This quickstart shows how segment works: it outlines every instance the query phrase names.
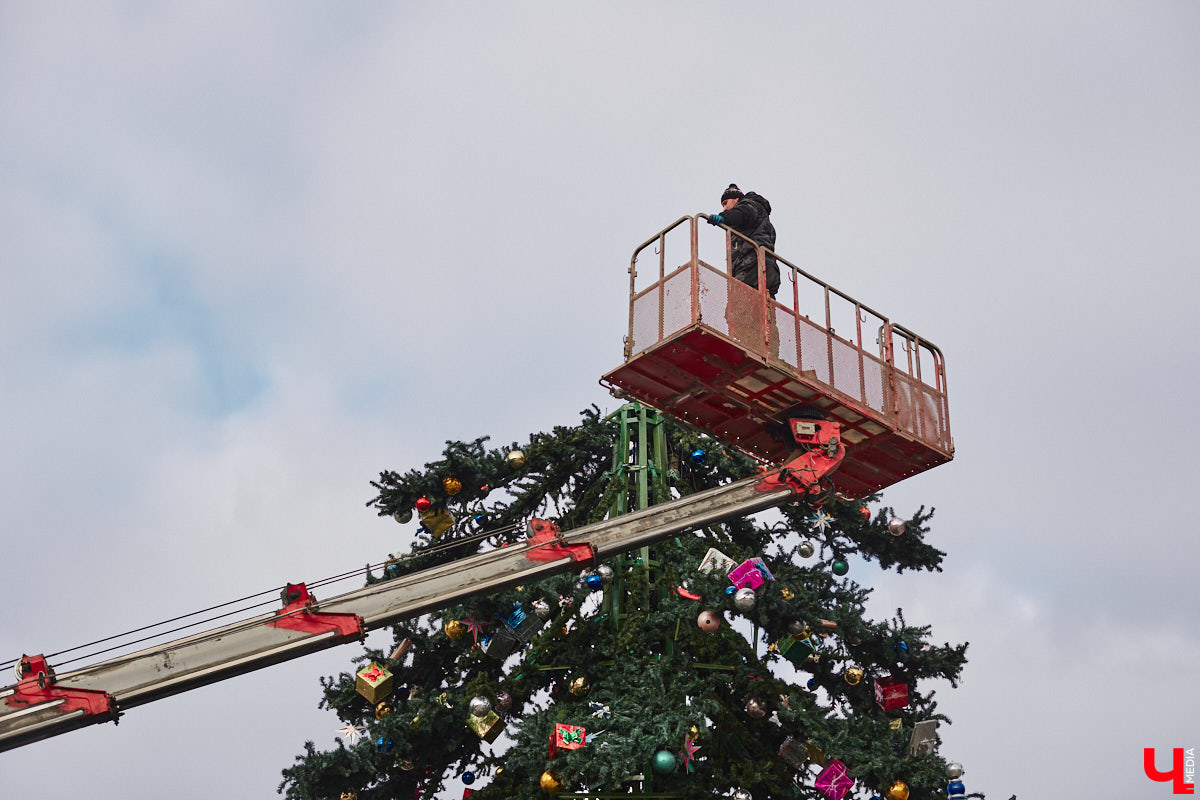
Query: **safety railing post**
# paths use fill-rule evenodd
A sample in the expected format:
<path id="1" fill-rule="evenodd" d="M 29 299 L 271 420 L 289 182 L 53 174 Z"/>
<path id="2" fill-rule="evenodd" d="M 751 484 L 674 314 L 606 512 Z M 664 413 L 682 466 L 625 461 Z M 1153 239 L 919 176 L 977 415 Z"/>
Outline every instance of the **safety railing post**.
<path id="1" fill-rule="evenodd" d="M 865 374 L 865 364 L 862 333 L 862 310 L 860 304 L 856 301 L 854 305 L 855 310 L 856 332 L 856 344 L 860 389 L 859 399 L 866 404 L 867 400 Z"/>
<path id="2" fill-rule="evenodd" d="M 838 389 L 834 367 L 833 342 L 834 331 L 832 325 L 830 287 L 824 284 L 825 318 L 826 344 L 829 385 Z"/>
<path id="3" fill-rule="evenodd" d="M 770 296 L 766 286 L 765 263 L 765 248 L 759 244 L 756 248 L 758 278 L 757 283 L 760 313 L 760 342 L 763 355 L 770 355 L 770 318 L 773 310 L 770 306 Z"/>
<path id="4" fill-rule="evenodd" d="M 698 267 L 698 216 L 693 216 L 690 221 L 690 238 L 691 256 L 689 264 L 691 291 L 691 320 L 693 324 L 701 321 L 702 317 L 700 302 L 699 272 Z"/>
<path id="5" fill-rule="evenodd" d="M 627 362 L 632 355 L 634 343 L 634 300 L 636 293 L 636 280 L 637 272 L 636 268 L 638 251 L 632 256 L 629 271 L 629 301 L 628 324 L 628 332 L 625 340 L 623 357 Z"/>
<path id="6" fill-rule="evenodd" d="M 795 362 L 798 371 L 802 373 L 804 369 L 802 354 L 802 346 L 801 337 L 802 333 L 801 326 L 799 322 L 800 315 L 799 296 L 799 283 L 793 270 L 792 278 L 793 290 L 793 302 L 792 307 L 793 313 L 794 339 L 796 351 L 795 354 Z"/>
<path id="7" fill-rule="evenodd" d="M 659 270 L 657 291 L 658 297 L 658 322 L 656 343 L 664 338 L 665 318 L 665 273 L 666 251 L 666 232 L 660 234 L 658 251 L 659 257 Z"/>

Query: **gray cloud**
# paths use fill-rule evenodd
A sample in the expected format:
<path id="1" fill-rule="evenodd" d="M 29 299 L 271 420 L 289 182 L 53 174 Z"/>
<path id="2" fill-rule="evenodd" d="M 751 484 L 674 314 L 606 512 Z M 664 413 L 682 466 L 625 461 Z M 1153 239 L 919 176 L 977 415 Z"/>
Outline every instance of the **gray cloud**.
<path id="1" fill-rule="evenodd" d="M 967 788 L 1023 797 L 1076 787 L 1081 764 L 1111 763 L 1104 785 L 1115 796 L 1145 796 L 1141 747 L 1195 746 L 1195 541 L 1188 521 L 1196 432 L 1190 325 L 1195 294 L 1200 60 L 1192 44 L 1200 15 L 1188 4 L 935 4 L 854 11 L 823 6 L 473 4 L 438 7 L 277 3 L 166 8 L 117 3 L 71 8 L 15 2 L 0 9 L 0 445 L 0 522 L 7 546 L 0 576 L 10 615 L 0 635 L 0 658 L 52 651 L 292 580 L 321 578 L 403 547 L 406 530 L 361 508 L 377 471 L 424 464 L 445 440 L 492 433 L 499 444 L 572 419 L 586 403 L 615 407 L 595 381 L 620 360 L 630 251 L 678 215 L 713 209 L 730 180 L 769 196 L 786 256 L 942 346 L 947 356 L 957 460 L 890 489 L 884 501 L 902 511 L 935 504 L 935 543 L 950 553 L 939 576 L 854 574 L 878 589 L 875 612 L 933 623 L 935 638 L 973 642 L 964 686 L 938 694 L 956 724 L 943 730 L 944 751 L 967 765 Z M 317 676 L 346 668 L 348 647 L 131 711 L 118 727 L 98 726 L 0 756 L 0 781 L 10 793 L 136 797 L 267 796 L 306 738 L 332 744 L 334 717 L 316 709 Z"/>

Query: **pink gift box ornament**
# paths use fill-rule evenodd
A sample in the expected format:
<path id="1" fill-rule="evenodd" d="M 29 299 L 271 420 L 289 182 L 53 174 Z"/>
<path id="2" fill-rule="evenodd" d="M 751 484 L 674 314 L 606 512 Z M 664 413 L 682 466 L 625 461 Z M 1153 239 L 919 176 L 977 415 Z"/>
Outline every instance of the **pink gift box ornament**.
<path id="1" fill-rule="evenodd" d="M 727 574 L 729 578 L 737 588 L 749 588 L 757 590 L 763 584 L 766 579 L 774 580 L 773 576 L 766 567 L 761 558 L 755 557 L 743 562 Z"/>
<path id="2" fill-rule="evenodd" d="M 815 783 L 815 787 L 831 800 L 840 800 L 847 794 L 854 784 L 854 780 L 849 777 L 847 769 L 843 763 L 833 758 L 817 777 Z"/>

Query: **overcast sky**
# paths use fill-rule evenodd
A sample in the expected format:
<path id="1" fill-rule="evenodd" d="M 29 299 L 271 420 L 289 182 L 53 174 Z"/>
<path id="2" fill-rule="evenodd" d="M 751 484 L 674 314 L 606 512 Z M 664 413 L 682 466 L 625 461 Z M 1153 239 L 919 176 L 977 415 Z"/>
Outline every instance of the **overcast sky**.
<path id="1" fill-rule="evenodd" d="M 966 787 L 993 797 L 1168 797 L 1142 774 L 1142 748 L 1200 747 L 1197 458 L 1195 329 L 1200 243 L 1200 6 L 1181 2 L 669 3 L 4 2 L 0 7 L 0 593 L 0 660 L 55 651 L 264 589 L 354 568 L 406 546 L 406 529 L 363 508 L 380 469 L 411 469 L 435 458 L 445 440 L 490 434 L 498 446 L 575 419 L 583 406 L 618 407 L 596 380 L 620 362 L 632 248 L 680 215 L 714 210 L 730 181 L 771 200 L 781 254 L 939 345 L 946 356 L 957 459 L 884 494 L 901 513 L 936 506 L 931 542 L 949 553 L 943 575 L 884 576 L 859 564 L 849 576 L 878 588 L 874 613 L 932 624 L 937 641 L 972 642 L 962 688 L 941 690 L 943 756 L 964 763 Z M 317 709 L 319 677 L 348 667 L 352 645 L 132 710 L 118 725 L 95 726 L 0 755 L 0 793 L 7 797 L 267 798 L 306 738 L 331 747 L 337 718 Z"/>

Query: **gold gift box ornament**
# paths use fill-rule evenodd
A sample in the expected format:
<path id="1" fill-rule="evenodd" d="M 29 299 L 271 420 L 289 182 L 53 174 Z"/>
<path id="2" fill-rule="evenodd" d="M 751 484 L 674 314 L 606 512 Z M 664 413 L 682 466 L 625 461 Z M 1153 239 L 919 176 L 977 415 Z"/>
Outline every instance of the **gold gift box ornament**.
<path id="1" fill-rule="evenodd" d="M 394 676 L 390 671 L 377 663 L 373 662 L 357 673 L 356 686 L 356 691 L 364 697 L 374 706 L 392 693 L 394 686 Z"/>
<path id="2" fill-rule="evenodd" d="M 489 711 L 483 716 L 468 715 L 467 724 L 481 739 L 490 743 L 494 742 L 505 728 L 504 723 L 495 711 Z"/>

